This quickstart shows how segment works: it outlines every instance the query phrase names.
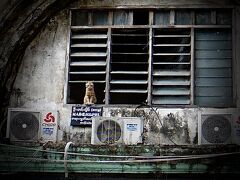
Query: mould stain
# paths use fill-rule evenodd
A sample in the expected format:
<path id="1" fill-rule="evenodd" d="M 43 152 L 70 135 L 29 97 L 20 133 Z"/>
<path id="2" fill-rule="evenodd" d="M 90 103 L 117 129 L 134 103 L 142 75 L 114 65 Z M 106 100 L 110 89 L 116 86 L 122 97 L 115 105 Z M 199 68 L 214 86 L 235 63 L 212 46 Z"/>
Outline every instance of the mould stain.
<path id="1" fill-rule="evenodd" d="M 184 118 L 183 120 L 183 116 L 180 116 L 178 112 L 176 113 L 170 113 L 163 117 L 162 120 L 163 125 L 160 130 L 162 134 L 163 134 L 167 137 L 171 139 L 173 139 L 179 141 L 183 141 L 186 143 L 190 143 L 189 130 L 187 121 Z"/>
<path id="2" fill-rule="evenodd" d="M 164 139 L 169 140 L 172 142 L 180 142 L 186 144 L 192 143 L 191 142 L 189 132 L 188 119 L 189 113 L 185 112 L 182 114 L 179 113 L 181 112 L 169 113 L 166 115 L 162 115 L 159 111 L 152 108 L 137 108 L 133 109 L 127 108 L 118 108 L 114 109 L 110 109 L 110 115 L 113 117 L 131 117 L 129 116 L 141 117 L 145 120 L 144 121 L 143 144 L 151 144 L 155 143 L 159 144 L 165 141 Z"/>

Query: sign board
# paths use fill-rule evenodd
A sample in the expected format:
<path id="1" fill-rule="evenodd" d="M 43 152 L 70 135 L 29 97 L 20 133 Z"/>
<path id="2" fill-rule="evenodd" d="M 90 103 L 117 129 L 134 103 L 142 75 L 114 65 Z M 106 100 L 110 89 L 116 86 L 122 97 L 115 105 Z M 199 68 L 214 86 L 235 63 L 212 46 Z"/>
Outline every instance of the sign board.
<path id="1" fill-rule="evenodd" d="M 41 137 L 43 141 L 48 142 L 46 141 L 51 141 L 56 142 L 57 138 L 58 120 L 58 112 L 56 111 L 42 111 L 42 115 L 41 132 Z"/>
<path id="2" fill-rule="evenodd" d="M 71 125 L 74 126 L 91 126 L 92 124 L 92 117 L 97 116 L 102 116 L 102 107 L 83 106 L 74 106 L 72 107 L 71 120 Z"/>
<path id="3" fill-rule="evenodd" d="M 138 129 L 138 124 L 129 124 L 128 122 L 127 126 L 127 130 L 130 131 L 137 131 Z"/>

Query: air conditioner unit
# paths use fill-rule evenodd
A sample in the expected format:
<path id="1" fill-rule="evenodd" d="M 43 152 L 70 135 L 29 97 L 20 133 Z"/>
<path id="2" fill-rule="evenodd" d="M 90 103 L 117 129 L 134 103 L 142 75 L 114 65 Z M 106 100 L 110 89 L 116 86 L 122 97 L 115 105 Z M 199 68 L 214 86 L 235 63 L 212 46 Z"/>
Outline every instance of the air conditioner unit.
<path id="1" fill-rule="evenodd" d="M 138 117 L 93 117 L 92 122 L 92 129 L 91 144 L 126 144 L 128 145 L 142 143 L 143 123 L 143 119 Z"/>
<path id="2" fill-rule="evenodd" d="M 7 132 L 6 137 L 10 139 L 11 142 L 44 142 L 51 141 L 56 142 L 57 138 L 58 114 L 57 111 L 43 111 L 21 108 L 9 108 L 8 111 Z"/>
<path id="3" fill-rule="evenodd" d="M 237 132 L 240 132 L 240 126 L 237 126 L 236 127 L 237 119 L 238 119 L 240 114 L 238 109 L 234 109 L 230 108 L 226 109 L 219 109 L 209 108 L 207 109 L 203 109 L 199 111 L 198 116 L 198 143 L 201 144 L 239 144 L 239 140 L 240 134 L 237 135 Z M 240 125 L 240 121 L 239 124 Z"/>

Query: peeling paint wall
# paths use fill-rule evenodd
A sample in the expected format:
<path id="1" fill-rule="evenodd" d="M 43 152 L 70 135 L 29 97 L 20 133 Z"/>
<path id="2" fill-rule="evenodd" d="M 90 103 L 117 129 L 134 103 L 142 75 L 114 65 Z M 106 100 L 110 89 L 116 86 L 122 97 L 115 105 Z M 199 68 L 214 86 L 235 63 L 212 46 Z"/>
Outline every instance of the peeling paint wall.
<path id="1" fill-rule="evenodd" d="M 90 143 L 91 139 L 91 127 L 76 127 L 70 126 L 71 111 L 72 105 L 68 104 L 65 104 L 65 93 L 64 88 L 66 81 L 67 54 L 69 19 L 69 10 L 64 11 L 59 13 L 59 15 L 51 19 L 43 31 L 39 33 L 37 37 L 31 43 L 26 50 L 21 67 L 16 79 L 14 86 L 14 90 L 11 97 L 11 103 L 10 107 L 16 107 L 41 110 L 55 110 L 59 111 L 59 120 L 58 141 L 71 141 L 80 144 Z M 197 144 L 198 134 L 198 108 L 155 108 L 120 107 L 103 107 L 103 116 L 112 117 L 120 117 L 141 116 L 144 120 L 144 131 L 143 136 L 144 144 L 176 144 L 180 145 L 191 144 Z M 116 1 L 116 5 L 135 5 L 132 1 L 125 4 L 119 1 Z M 97 5 L 106 5 L 108 1 L 99 1 Z M 89 5 L 96 5 L 93 1 L 87 1 Z M 155 1 L 151 4 L 156 4 L 161 1 Z M 84 3 L 79 1 L 78 5 Z M 239 79 L 239 72 L 236 77 Z M 144 1 L 145 5 L 149 2 Z M 238 68 L 240 64 L 238 63 Z M 86 92 L 78 92 L 82 93 Z"/>

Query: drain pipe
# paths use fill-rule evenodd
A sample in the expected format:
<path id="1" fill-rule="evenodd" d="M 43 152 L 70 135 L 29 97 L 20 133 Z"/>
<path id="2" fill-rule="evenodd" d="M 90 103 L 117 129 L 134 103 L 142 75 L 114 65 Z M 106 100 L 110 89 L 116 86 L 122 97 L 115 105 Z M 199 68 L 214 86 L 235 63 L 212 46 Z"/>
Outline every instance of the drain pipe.
<path id="1" fill-rule="evenodd" d="M 64 156 L 64 166 L 65 174 L 65 178 L 68 178 L 68 174 L 67 163 L 67 152 L 71 144 L 75 144 L 72 142 L 68 142 L 65 147 Z"/>

